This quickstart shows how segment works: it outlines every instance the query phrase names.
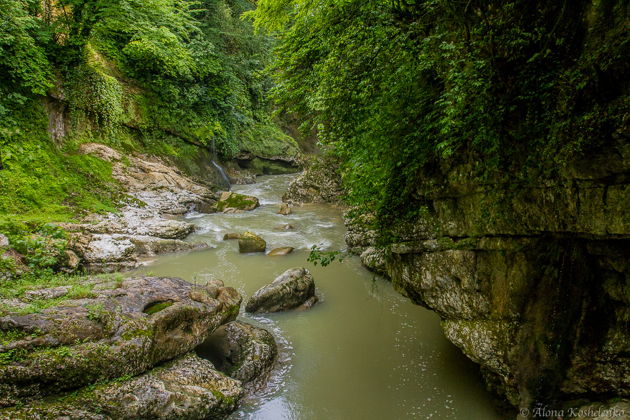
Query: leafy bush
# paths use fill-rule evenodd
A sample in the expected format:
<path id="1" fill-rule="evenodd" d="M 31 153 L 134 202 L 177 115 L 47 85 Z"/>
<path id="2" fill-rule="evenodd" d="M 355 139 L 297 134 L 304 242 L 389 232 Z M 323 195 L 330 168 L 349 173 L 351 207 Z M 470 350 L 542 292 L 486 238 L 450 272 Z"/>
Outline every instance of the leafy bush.
<path id="1" fill-rule="evenodd" d="M 64 230 L 56 226 L 49 224 L 31 224 L 15 222 L 5 222 L 0 225 L 0 230 L 7 233 L 11 247 L 24 257 L 24 261 L 30 269 L 38 271 L 57 268 L 62 264 L 65 257 L 64 253 L 68 244 L 67 236 Z"/>

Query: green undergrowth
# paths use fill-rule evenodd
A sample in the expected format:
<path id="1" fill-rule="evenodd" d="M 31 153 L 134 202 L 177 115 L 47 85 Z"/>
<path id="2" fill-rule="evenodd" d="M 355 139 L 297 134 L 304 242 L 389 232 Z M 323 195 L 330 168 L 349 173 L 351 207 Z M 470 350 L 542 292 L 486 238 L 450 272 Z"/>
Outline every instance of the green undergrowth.
<path id="1" fill-rule="evenodd" d="M 79 154 L 75 144 L 70 143 L 60 147 L 54 144 L 48 136 L 47 129 L 48 120 L 41 105 L 36 102 L 21 108 L 19 116 L 19 127 L 12 137 L 12 141 L 0 145 L 3 166 L 0 172 L 0 221 L 35 221 L 39 222 L 71 220 L 87 212 L 102 212 L 113 211 L 116 207 L 116 202 L 121 198 L 116 183 L 111 177 L 112 171 L 111 164 L 94 157 Z"/>
<path id="2" fill-rule="evenodd" d="M 252 153 L 253 155 L 265 158 L 271 158 L 280 156 L 287 157 L 297 157 L 300 153 L 299 147 L 295 139 L 285 134 L 276 126 L 270 123 L 266 124 L 257 124 L 245 129 L 240 139 L 239 149 L 242 151 Z"/>
<path id="3" fill-rule="evenodd" d="M 298 153 L 297 145 L 276 126 L 271 117 L 271 106 L 266 97 L 272 81 L 263 70 L 270 60 L 271 37 L 253 33 L 251 22 L 241 19 L 241 14 L 255 6 L 247 0 L 208 0 L 192 3 L 170 0 L 144 2 L 45 2 L 9 0 L 3 12 L 7 25 L 0 27 L 0 220 L 51 222 L 76 220 L 85 214 L 114 211 L 125 197 L 112 177 L 111 165 L 97 158 L 77 153 L 80 145 L 87 142 L 102 143 L 125 153 L 142 153 L 164 157 L 193 175 L 206 171 L 210 150 L 224 160 L 233 158 L 243 151 L 255 154 L 292 157 Z M 54 140 L 48 133 L 49 128 L 55 128 L 55 136 Z"/>

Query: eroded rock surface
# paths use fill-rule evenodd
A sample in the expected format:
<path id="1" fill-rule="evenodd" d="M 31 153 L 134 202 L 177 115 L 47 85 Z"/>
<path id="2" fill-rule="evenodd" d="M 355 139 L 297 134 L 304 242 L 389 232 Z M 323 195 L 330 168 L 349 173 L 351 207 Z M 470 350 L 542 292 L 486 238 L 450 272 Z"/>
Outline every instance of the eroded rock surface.
<path id="1" fill-rule="evenodd" d="M 239 321 L 233 321 L 218 328 L 198 350 L 200 354 L 206 356 L 215 363 L 216 367 L 231 377 L 246 383 L 264 378 L 271 369 L 276 359 L 278 352 L 276 343 L 272 334 L 265 329 Z"/>
<path id="2" fill-rule="evenodd" d="M 241 382 L 233 379 L 216 370 L 211 362 L 190 353 L 182 357 L 134 378 L 127 377 L 78 391 L 71 396 L 50 399 L 45 402 L 38 402 L 15 408 L 0 410 L 0 419 L 33 419 L 54 418 L 77 419 L 195 419 L 222 418 L 233 411 L 243 392 Z"/>
<path id="3" fill-rule="evenodd" d="M 329 157 L 323 156 L 316 156 L 305 166 L 305 170 L 291 182 L 287 192 L 283 196 L 283 201 L 290 204 L 315 203 L 329 203 L 341 205 L 343 202 L 342 198 L 344 193 L 338 173 L 338 163 L 334 161 Z"/>
<path id="4" fill-rule="evenodd" d="M 251 313 L 262 312 L 276 312 L 298 308 L 302 306 L 304 309 L 309 308 L 317 302 L 317 297 L 315 294 L 315 285 L 314 280 L 310 272 L 304 268 L 293 268 L 286 271 L 275 279 L 272 283 L 261 288 L 248 300 L 246 307 L 246 311 Z"/>
<path id="5" fill-rule="evenodd" d="M 138 375 L 165 361 L 188 353 L 200 344 L 219 326 L 234 319 L 238 313 L 241 297 L 235 290 L 216 282 L 205 286 L 197 286 L 176 278 L 143 277 L 129 279 L 91 278 L 82 285 L 81 293 L 70 295 L 71 289 L 66 287 L 34 290 L 20 297 L 1 301 L 0 333 L 13 339 L 3 340 L 0 349 L 0 406 L 8 406 L 101 381 L 129 375 Z M 44 299 L 38 311 L 31 314 L 28 306 L 35 299 Z M 51 299 L 53 306 L 47 307 L 45 301 Z"/>

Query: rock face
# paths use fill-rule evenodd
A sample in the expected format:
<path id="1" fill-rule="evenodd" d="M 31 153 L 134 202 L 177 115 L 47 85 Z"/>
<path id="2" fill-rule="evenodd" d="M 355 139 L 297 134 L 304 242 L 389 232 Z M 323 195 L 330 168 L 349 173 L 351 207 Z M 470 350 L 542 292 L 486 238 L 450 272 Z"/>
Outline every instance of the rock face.
<path id="1" fill-rule="evenodd" d="M 135 376 L 143 373 L 160 363 L 188 353 L 200 344 L 219 326 L 234 319 L 238 314 L 241 298 L 234 289 L 215 283 L 204 286 L 196 286 L 176 278 L 143 277 L 126 279 L 90 278 L 77 290 L 67 286 L 34 290 L 18 298 L 0 300 L 0 333 L 13 339 L 0 341 L 0 407 L 13 405 L 41 397 L 124 376 Z M 44 308 L 32 313 L 33 302 Z M 44 303 L 52 299 L 53 307 Z"/>
<path id="2" fill-rule="evenodd" d="M 248 253 L 265 252 L 266 248 L 266 241 L 259 236 L 251 232 L 244 232 L 239 239 L 239 253 Z"/>
<path id="3" fill-rule="evenodd" d="M 278 277 L 270 284 L 258 290 L 248 301 L 246 307 L 246 311 L 251 313 L 262 312 L 275 312 L 293 309 L 302 306 L 307 309 L 317 302 L 317 298 L 315 294 L 315 284 L 312 276 L 308 270 L 304 268 L 294 268 L 286 271 Z"/>
<path id="4" fill-rule="evenodd" d="M 126 189 L 126 193 L 133 199 L 116 214 L 111 213 L 105 216 L 93 215 L 80 224 L 59 224 L 70 233 L 70 246 L 80 259 L 80 264 L 90 272 L 110 272 L 137 267 L 141 258 L 167 252 L 172 252 L 202 247 L 204 244 L 191 244 L 183 241 L 194 229 L 194 224 L 168 219 L 174 215 L 180 215 L 192 210 L 203 211 L 214 210 L 216 202 L 213 192 L 206 186 L 196 183 L 178 170 L 159 159 L 147 156 L 123 156 L 118 152 L 101 144 L 90 143 L 82 145 L 80 151 L 97 157 L 111 163 L 113 177 Z"/>
<path id="5" fill-rule="evenodd" d="M 224 325 L 217 329 L 197 351 L 214 362 L 217 368 L 231 377 L 246 383 L 264 378 L 271 369 L 277 357 L 277 346 L 273 335 L 266 330 L 240 321 L 235 321 Z"/>
<path id="6" fill-rule="evenodd" d="M 82 144 L 80 149 L 81 153 L 93 155 L 106 161 L 112 163 L 113 175 L 127 190 L 130 195 L 144 203 L 159 214 L 183 214 L 204 205 L 212 204 L 216 201 L 211 189 L 192 180 L 176 168 L 155 157 L 143 155 L 127 155 L 123 157 L 120 153 L 104 145 L 95 143 Z"/>
<path id="7" fill-rule="evenodd" d="M 135 378 L 125 378 L 82 390 L 73 395 L 48 400 L 44 403 L 35 403 L 0 411 L 0 418 L 13 419 L 54 418 L 77 419 L 194 419 L 223 418 L 234 410 L 243 392 L 240 381 L 231 378 L 216 370 L 212 363 L 190 353 L 184 356 Z"/>
<path id="8" fill-rule="evenodd" d="M 338 174 L 338 163 L 326 156 L 316 156 L 305 166 L 305 170 L 292 182 L 283 197 L 283 201 L 291 204 L 314 203 L 329 203 L 343 205 L 342 197 L 344 192 L 341 186 L 341 180 Z"/>
<path id="9" fill-rule="evenodd" d="M 232 212 L 235 210 L 239 210 L 250 211 L 255 209 L 260 206 L 258 198 L 251 196 L 236 193 L 232 192 L 222 192 L 217 205 L 217 211 L 222 212 Z"/>
<path id="10" fill-rule="evenodd" d="M 427 197 L 426 205 L 413 222 L 400 222 L 387 234 L 400 240 L 378 248 L 371 216 L 353 214 L 348 221 L 347 244 L 354 252 L 361 253 L 364 263 L 387 274 L 396 289 L 416 303 L 429 307 L 440 314 L 445 335 L 471 359 L 480 365 L 488 386 L 514 406 L 530 410 L 537 404 L 552 406 L 558 402 L 584 398 L 596 401 L 613 396 L 630 397 L 630 331 L 628 327 L 630 271 L 630 188 L 628 184 L 630 152 L 626 144 L 605 156 L 593 157 L 601 165 L 573 162 L 556 178 L 510 191 L 509 185 L 476 182 L 472 165 L 445 166 L 441 174 L 428 175 L 417 185 L 417 196 Z"/>

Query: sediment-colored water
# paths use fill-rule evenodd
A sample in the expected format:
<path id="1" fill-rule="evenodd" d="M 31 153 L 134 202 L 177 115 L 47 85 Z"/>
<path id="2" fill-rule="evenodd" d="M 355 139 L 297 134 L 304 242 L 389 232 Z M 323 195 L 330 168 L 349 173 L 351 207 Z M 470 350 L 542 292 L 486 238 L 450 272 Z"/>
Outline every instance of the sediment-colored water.
<path id="1" fill-rule="evenodd" d="M 356 257 L 349 257 L 324 268 L 306 262 L 312 244 L 334 250 L 343 249 L 345 231 L 339 210 L 327 205 L 307 205 L 293 209 L 293 214 L 286 216 L 277 214 L 281 197 L 292 176 L 268 176 L 251 185 L 235 186 L 232 191 L 258 196 L 263 206 L 253 211 L 240 214 L 189 214 L 187 220 L 198 225 L 198 230 L 189 240 L 208 242 L 212 249 L 160 257 L 134 273 L 177 276 L 197 283 L 217 278 L 238 289 L 245 299 L 287 269 L 298 266 L 307 267 L 313 273 L 322 302 L 308 311 L 278 313 L 261 316 L 240 315 L 244 320 L 262 325 L 274 332 L 280 345 L 280 359 L 266 388 L 244 400 L 231 419 L 274 420 L 325 420 L 442 419 L 491 420 L 501 418 L 475 367 L 442 334 L 437 315 L 412 303 L 394 291 L 390 283 L 364 269 Z M 268 250 L 282 246 L 293 246 L 297 251 L 285 257 L 271 257 L 261 254 L 241 255 L 236 241 L 222 241 L 226 232 L 243 232 L 248 230 L 257 233 L 268 242 Z M 294 231 L 275 230 L 279 226 L 288 223 L 294 226 Z"/>

